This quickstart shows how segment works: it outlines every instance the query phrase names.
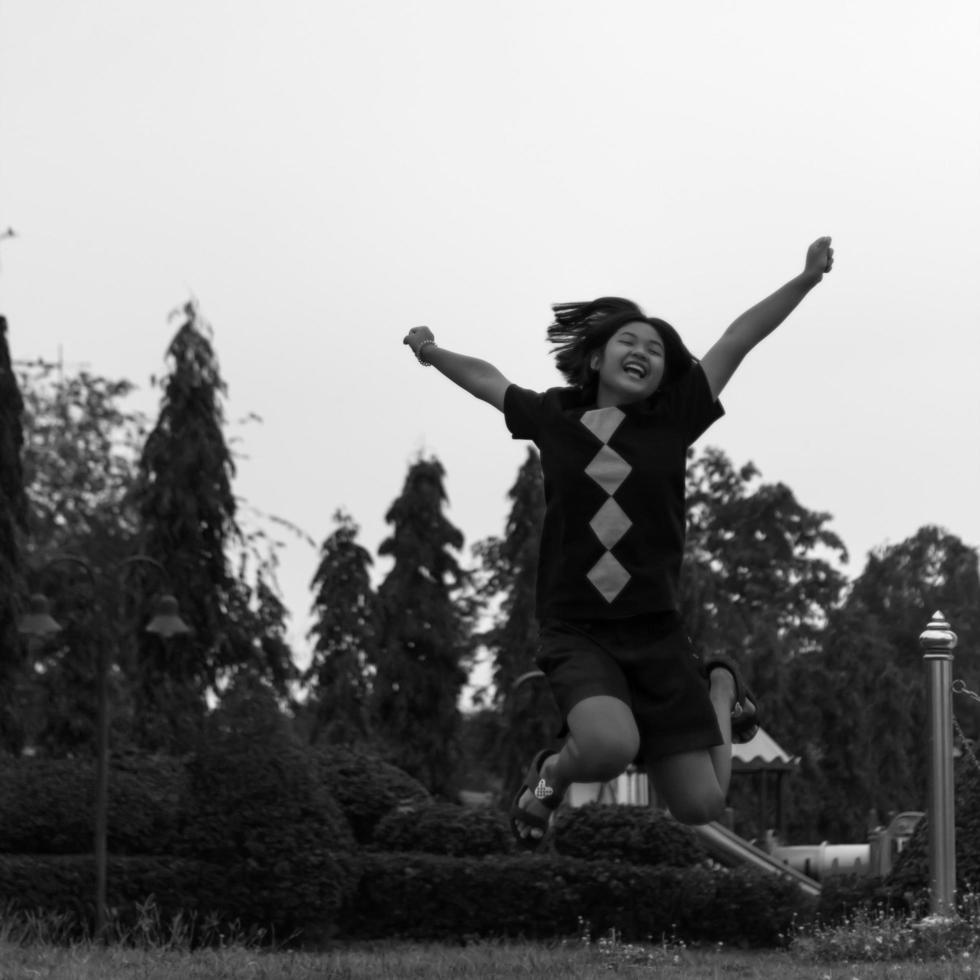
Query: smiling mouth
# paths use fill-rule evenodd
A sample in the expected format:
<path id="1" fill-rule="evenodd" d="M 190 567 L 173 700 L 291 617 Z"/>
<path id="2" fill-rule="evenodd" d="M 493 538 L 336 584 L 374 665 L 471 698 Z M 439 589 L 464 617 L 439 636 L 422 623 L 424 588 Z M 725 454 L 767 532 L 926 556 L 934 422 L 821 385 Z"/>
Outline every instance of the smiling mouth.
<path id="1" fill-rule="evenodd" d="M 625 364 L 623 369 L 625 373 L 639 380 L 644 380 L 647 376 L 648 372 L 645 366 L 637 362 L 632 362 Z"/>

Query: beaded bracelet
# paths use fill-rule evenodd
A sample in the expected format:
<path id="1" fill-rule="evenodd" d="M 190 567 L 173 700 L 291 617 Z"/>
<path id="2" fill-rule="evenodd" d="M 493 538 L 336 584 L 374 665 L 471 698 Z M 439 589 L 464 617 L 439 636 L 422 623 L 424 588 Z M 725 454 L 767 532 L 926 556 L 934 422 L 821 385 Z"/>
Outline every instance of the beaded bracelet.
<path id="1" fill-rule="evenodd" d="M 438 346 L 434 339 L 425 339 L 419 346 L 416 352 L 416 356 L 419 363 L 423 366 L 428 367 L 432 366 L 431 363 L 423 359 L 422 353 L 425 347 L 430 345 L 436 347 Z"/>

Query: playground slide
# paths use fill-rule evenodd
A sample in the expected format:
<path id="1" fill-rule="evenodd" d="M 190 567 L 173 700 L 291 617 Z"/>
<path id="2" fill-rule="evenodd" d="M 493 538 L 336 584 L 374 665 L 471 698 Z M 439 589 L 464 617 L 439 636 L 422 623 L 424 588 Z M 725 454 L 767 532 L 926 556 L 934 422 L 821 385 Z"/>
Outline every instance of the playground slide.
<path id="1" fill-rule="evenodd" d="M 718 822 L 693 827 L 713 858 L 725 865 L 750 864 L 761 869 L 782 875 L 792 880 L 807 894 L 815 897 L 820 895 L 821 888 L 820 884 L 801 872 L 793 869 L 737 835 Z"/>

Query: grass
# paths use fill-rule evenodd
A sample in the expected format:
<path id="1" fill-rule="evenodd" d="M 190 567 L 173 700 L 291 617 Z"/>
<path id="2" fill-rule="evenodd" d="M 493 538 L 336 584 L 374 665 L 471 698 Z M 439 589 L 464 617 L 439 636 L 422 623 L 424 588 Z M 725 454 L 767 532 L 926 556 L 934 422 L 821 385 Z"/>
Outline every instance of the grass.
<path id="1" fill-rule="evenodd" d="M 200 980 L 237 980 L 244 977 L 259 980 L 410 980 L 414 978 L 492 980 L 523 977 L 558 977 L 581 980 L 610 975 L 620 978 L 675 978 L 685 980 L 877 980 L 948 980 L 980 977 L 980 963 L 970 956 L 925 963 L 864 962 L 818 963 L 804 961 L 790 951 L 756 953 L 723 949 L 693 950 L 667 947 L 585 948 L 570 944 L 553 946 L 503 943 L 480 943 L 459 947 L 419 944 L 387 944 L 382 947 L 352 947 L 320 953 L 261 952 L 240 946 L 196 951 L 160 950 L 78 944 L 67 947 L 42 946 L 12 947 L 0 943 L 0 979 L 5 980 Z"/>
<path id="2" fill-rule="evenodd" d="M 691 947 L 682 942 L 624 943 L 614 934 L 593 942 L 583 936 L 549 944 L 500 941 L 481 941 L 456 945 L 398 942 L 341 945 L 319 952 L 271 950 L 260 947 L 261 937 L 214 935 L 211 947 L 191 949 L 187 926 L 178 919 L 164 926 L 149 903 L 137 925 L 108 945 L 70 939 L 71 923 L 65 918 L 0 915 L 0 980 L 253 980 L 410 980 L 414 978 L 491 980 L 522 977 L 559 977 L 577 980 L 599 977 L 692 980 L 967 980 L 980 980 L 980 919 L 922 927 L 885 914 L 859 913 L 846 925 L 800 932 L 785 950 L 745 951 L 722 946 Z"/>

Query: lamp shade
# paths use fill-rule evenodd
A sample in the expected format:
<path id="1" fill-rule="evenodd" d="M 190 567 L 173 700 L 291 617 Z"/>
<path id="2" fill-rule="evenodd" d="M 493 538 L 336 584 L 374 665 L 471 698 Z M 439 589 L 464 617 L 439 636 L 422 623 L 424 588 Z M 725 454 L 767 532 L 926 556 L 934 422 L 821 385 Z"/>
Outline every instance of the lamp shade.
<path id="1" fill-rule="evenodd" d="M 178 604 L 176 598 L 172 595 L 162 595 L 158 600 L 155 614 L 146 628 L 147 632 L 167 638 L 191 632 L 190 628 L 180 617 Z"/>
<path id="2" fill-rule="evenodd" d="M 18 632 L 24 636 L 41 638 L 51 636 L 61 631 L 63 627 L 50 615 L 48 598 L 43 594 L 37 593 L 30 596 L 28 612 L 21 616 L 17 624 Z"/>

